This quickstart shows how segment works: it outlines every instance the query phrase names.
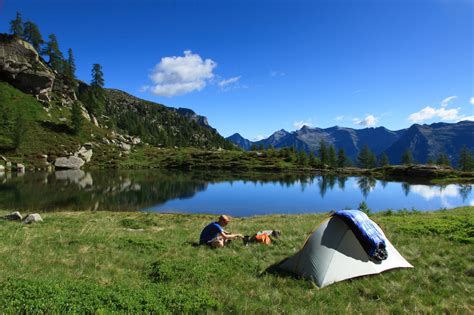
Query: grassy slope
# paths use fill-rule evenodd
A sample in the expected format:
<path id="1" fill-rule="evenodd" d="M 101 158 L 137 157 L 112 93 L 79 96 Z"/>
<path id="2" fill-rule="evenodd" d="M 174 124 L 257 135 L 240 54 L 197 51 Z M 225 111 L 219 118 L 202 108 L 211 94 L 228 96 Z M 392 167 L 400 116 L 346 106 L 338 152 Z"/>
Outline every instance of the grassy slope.
<path id="1" fill-rule="evenodd" d="M 264 228 L 281 229 L 283 238 L 269 246 L 255 244 L 245 247 L 238 241 L 221 250 L 213 250 L 203 247 L 192 247 L 190 243 L 197 239 L 201 228 L 213 218 L 206 215 L 88 212 L 70 213 L 44 213 L 44 222 L 25 227 L 15 222 L 0 221 L 0 312 L 16 312 L 20 310 L 58 312 L 73 311 L 83 312 L 101 310 L 131 312 L 140 311 L 270 313 L 358 313 L 445 312 L 474 313 L 473 277 L 474 227 L 473 206 L 451 210 L 422 213 L 381 213 L 373 216 L 399 251 L 414 265 L 415 269 L 402 269 L 334 284 L 321 290 L 307 281 L 261 273 L 270 265 L 297 251 L 324 215 L 277 215 L 235 219 L 229 229 L 249 234 Z M 129 231 L 130 228 L 144 231 Z"/>
<path id="2" fill-rule="evenodd" d="M 15 162 L 20 162 L 24 163 L 28 166 L 41 167 L 38 158 L 38 154 L 47 154 L 52 157 L 60 156 L 64 156 L 64 151 L 71 152 L 78 149 L 79 144 L 92 140 L 91 133 L 96 137 L 100 137 L 105 132 L 84 120 L 83 131 L 80 136 L 73 135 L 71 128 L 71 112 L 70 108 L 52 105 L 49 114 L 43 109 L 43 107 L 35 98 L 16 89 L 4 82 L 0 82 L 0 103 L 3 109 L 7 111 L 13 124 L 14 118 L 20 112 L 22 113 L 27 127 L 25 137 L 19 149 L 15 150 L 11 150 L 11 137 L 5 128 L 0 128 L 0 154 L 6 156 Z M 67 118 L 67 122 L 60 122 L 61 117 Z"/>

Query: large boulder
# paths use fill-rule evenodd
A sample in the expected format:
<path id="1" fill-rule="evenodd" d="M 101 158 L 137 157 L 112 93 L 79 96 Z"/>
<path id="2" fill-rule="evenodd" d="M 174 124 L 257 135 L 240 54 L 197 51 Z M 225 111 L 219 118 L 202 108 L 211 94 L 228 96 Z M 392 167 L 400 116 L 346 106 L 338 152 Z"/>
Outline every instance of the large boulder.
<path id="1" fill-rule="evenodd" d="M 6 81 L 26 93 L 34 95 L 40 100 L 49 102 L 51 99 L 51 94 L 55 79 L 55 74 L 41 59 L 33 46 L 17 37 L 0 33 L 0 80 Z"/>
<path id="2" fill-rule="evenodd" d="M 83 145 L 79 150 L 79 151 L 75 153 L 75 156 L 80 158 L 84 160 L 87 164 L 90 161 L 93 154 L 93 153 L 92 149 L 86 149 Z"/>
<path id="3" fill-rule="evenodd" d="M 77 98 L 75 91 L 75 86 L 70 86 L 64 76 L 59 74 L 48 66 L 31 44 L 16 36 L 4 34 L 0 34 L 0 81 L 5 81 L 23 92 L 33 95 L 41 102 L 48 103 L 52 100 L 54 95 L 54 100 L 64 105 L 71 105 Z"/>
<path id="4" fill-rule="evenodd" d="M 79 169 L 86 163 L 82 159 L 76 156 L 72 156 L 67 158 L 65 157 L 58 158 L 56 159 L 54 164 L 57 169 Z"/>

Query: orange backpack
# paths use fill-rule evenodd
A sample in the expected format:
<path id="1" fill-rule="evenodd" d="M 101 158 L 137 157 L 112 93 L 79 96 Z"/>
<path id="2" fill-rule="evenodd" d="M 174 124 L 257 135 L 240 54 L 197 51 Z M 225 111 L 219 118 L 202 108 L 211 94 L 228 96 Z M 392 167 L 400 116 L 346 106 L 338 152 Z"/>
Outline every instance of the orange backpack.
<path id="1" fill-rule="evenodd" d="M 263 233 L 255 236 L 256 243 L 257 242 L 262 243 L 266 245 L 272 244 L 271 243 L 271 239 L 268 234 Z"/>

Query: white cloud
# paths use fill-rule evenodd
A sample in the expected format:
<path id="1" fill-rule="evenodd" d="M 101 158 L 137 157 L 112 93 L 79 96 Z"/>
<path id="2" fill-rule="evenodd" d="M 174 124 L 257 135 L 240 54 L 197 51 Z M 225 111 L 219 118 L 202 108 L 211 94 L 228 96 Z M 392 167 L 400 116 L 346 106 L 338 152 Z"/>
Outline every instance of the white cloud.
<path id="1" fill-rule="evenodd" d="M 474 105 L 474 97 L 471 97 L 469 101 L 470 103 L 470 104 Z"/>
<path id="2" fill-rule="evenodd" d="M 184 51 L 184 56 L 163 57 L 158 65 L 156 65 L 150 75 L 150 78 L 154 84 L 145 89 L 156 95 L 170 97 L 188 93 L 194 91 L 200 91 L 207 85 L 208 81 L 214 77 L 213 69 L 217 66 L 217 63 L 210 59 L 203 60 L 198 54 L 193 54 L 190 50 Z"/>
<path id="3" fill-rule="evenodd" d="M 457 96 L 450 96 L 442 100 L 440 105 L 442 106 L 440 107 L 445 107 L 449 105 L 449 103 L 450 103 L 456 99 L 457 99 Z"/>
<path id="4" fill-rule="evenodd" d="M 368 127 L 372 127 L 376 125 L 379 119 L 379 118 L 369 114 L 364 119 L 354 118 L 353 121 L 354 124 L 363 126 Z"/>
<path id="5" fill-rule="evenodd" d="M 343 115 L 335 117 L 335 120 L 338 121 L 342 121 L 345 117 L 346 116 Z"/>
<path id="6" fill-rule="evenodd" d="M 311 127 L 312 125 L 313 124 L 309 121 L 305 122 L 306 121 L 297 121 L 293 123 L 294 128 L 296 128 L 298 130 L 302 128 L 304 126 Z"/>
<path id="7" fill-rule="evenodd" d="M 230 85 L 238 83 L 239 79 L 240 81 L 241 76 L 236 76 L 238 77 L 232 77 L 228 79 L 224 79 L 220 81 L 217 83 L 220 88 L 224 88 Z"/>
<path id="8" fill-rule="evenodd" d="M 459 117 L 458 121 L 474 121 L 474 116 L 462 116 L 460 117 Z"/>
<path id="9" fill-rule="evenodd" d="M 473 198 L 470 202 L 470 206 L 474 206 L 474 200 Z"/>
<path id="10" fill-rule="evenodd" d="M 254 141 L 258 141 L 268 138 L 265 136 L 260 134 L 258 135 L 253 139 L 252 140 L 252 141 L 256 142 Z"/>
<path id="11" fill-rule="evenodd" d="M 459 193 L 457 186 L 452 183 L 444 188 L 435 186 L 433 187 L 422 185 L 410 185 L 410 191 L 421 196 L 426 200 L 430 200 L 437 197 L 441 198 L 452 197 L 458 197 Z"/>
<path id="12" fill-rule="evenodd" d="M 439 118 L 442 120 L 462 120 L 463 116 L 459 116 L 459 112 L 460 108 L 450 109 L 445 109 L 444 107 L 437 109 L 427 106 L 419 111 L 411 114 L 407 119 L 413 122 L 417 123 L 435 118 Z"/>

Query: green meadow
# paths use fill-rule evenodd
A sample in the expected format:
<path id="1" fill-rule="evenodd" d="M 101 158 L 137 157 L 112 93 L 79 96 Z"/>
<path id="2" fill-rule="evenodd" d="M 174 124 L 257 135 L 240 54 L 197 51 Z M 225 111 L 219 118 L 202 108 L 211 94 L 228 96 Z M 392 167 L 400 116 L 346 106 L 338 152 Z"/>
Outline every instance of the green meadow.
<path id="1" fill-rule="evenodd" d="M 245 246 L 239 241 L 233 241 L 228 247 L 218 250 L 193 245 L 203 227 L 215 218 L 209 215 L 93 212 L 58 212 L 42 214 L 44 221 L 30 225 L 23 225 L 17 222 L 0 220 L 0 313 L 182 313 L 266 313 L 270 314 L 363 313 L 474 313 L 474 207 L 463 207 L 457 209 L 428 212 L 408 211 L 384 211 L 370 216 L 384 229 L 387 236 L 399 251 L 416 268 L 394 270 L 373 276 L 368 276 L 341 282 L 319 289 L 310 281 L 264 272 L 267 268 L 299 250 L 312 231 L 327 214 L 257 216 L 245 218 L 235 218 L 228 227 L 230 231 L 251 234 L 262 229 L 280 229 L 283 236 L 270 245 L 252 244 Z M 3 210 L 0 215 L 9 213 Z"/>

